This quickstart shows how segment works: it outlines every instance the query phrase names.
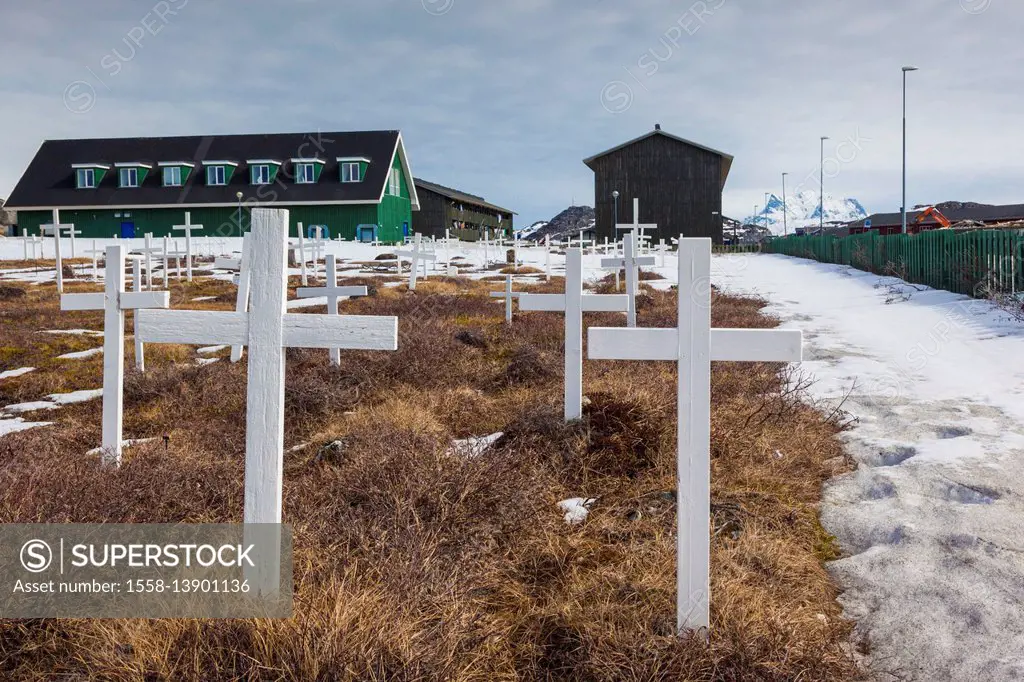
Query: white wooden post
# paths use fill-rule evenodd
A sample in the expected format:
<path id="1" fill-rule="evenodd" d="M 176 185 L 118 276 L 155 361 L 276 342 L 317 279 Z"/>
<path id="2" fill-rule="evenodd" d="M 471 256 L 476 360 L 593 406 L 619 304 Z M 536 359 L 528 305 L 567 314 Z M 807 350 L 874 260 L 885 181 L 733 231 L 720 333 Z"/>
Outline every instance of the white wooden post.
<path id="1" fill-rule="evenodd" d="M 146 286 L 147 290 L 152 290 L 153 286 L 152 282 L 153 260 L 153 255 L 159 255 L 161 250 L 153 246 L 153 233 L 146 233 L 144 236 L 144 248 L 134 250 L 143 255 L 144 262 L 146 273 Z"/>
<path id="2" fill-rule="evenodd" d="M 105 252 L 97 247 L 97 240 L 93 239 L 92 242 L 92 247 L 88 252 L 92 257 L 92 277 L 94 282 L 99 282 L 98 255 Z"/>
<path id="3" fill-rule="evenodd" d="M 62 294 L 64 289 L 63 284 L 63 279 L 60 230 L 59 210 L 55 208 L 52 211 L 52 225 L 54 237 L 54 242 L 56 269 L 56 286 L 58 294 Z"/>
<path id="4" fill-rule="evenodd" d="M 802 358 L 802 333 L 797 330 L 711 329 L 711 287 L 710 283 L 711 239 L 679 239 L 678 328 L 652 329 L 590 328 L 589 333 L 589 358 L 596 359 L 675 361 L 678 365 L 678 402 L 677 406 L 678 474 L 677 514 L 678 534 L 677 563 L 677 625 L 679 630 L 707 628 L 709 624 L 710 488 L 710 378 L 712 361 L 754 362 L 799 362 Z"/>
<path id="5" fill-rule="evenodd" d="M 138 317 L 136 313 L 133 317 L 134 351 L 136 368 L 140 371 L 145 371 L 144 348 L 143 343 L 138 333 Z M 141 266 L 140 259 L 136 257 L 132 259 L 132 291 L 138 293 L 142 291 L 142 279 L 140 270 Z"/>
<path id="6" fill-rule="evenodd" d="M 195 225 L 191 224 L 190 211 L 185 211 L 185 225 L 173 226 L 172 230 L 176 230 L 184 231 L 185 237 L 185 247 L 187 282 L 193 282 L 192 247 L 192 231 L 203 231 L 204 225 Z"/>
<path id="7" fill-rule="evenodd" d="M 626 294 L 629 298 L 629 305 L 627 309 L 627 326 L 636 327 L 636 298 L 639 288 L 639 266 L 644 265 L 654 266 L 655 262 L 654 257 L 637 257 L 637 237 L 635 232 L 626 235 L 624 239 L 624 254 L 623 258 L 602 259 L 601 264 L 602 268 L 615 268 L 616 278 L 616 291 L 619 284 L 618 269 L 625 268 Z"/>
<path id="8" fill-rule="evenodd" d="M 505 316 L 507 325 L 512 323 L 512 309 L 513 299 L 520 298 L 523 294 L 520 292 L 513 292 L 512 287 L 512 275 L 506 275 L 505 288 L 503 292 L 490 292 L 490 297 L 495 298 L 503 298 L 505 306 Z"/>
<path id="9" fill-rule="evenodd" d="M 666 244 L 664 239 L 660 239 L 659 244 L 660 263 L 660 267 L 662 268 L 666 267 L 665 261 L 667 248 Z"/>
<path id="10" fill-rule="evenodd" d="M 314 298 L 323 296 L 327 297 L 327 311 L 329 315 L 339 315 L 339 303 L 341 299 L 351 297 L 368 296 L 368 290 L 366 286 L 338 287 L 337 278 L 336 256 L 332 254 L 326 254 L 326 286 L 314 288 L 298 288 L 296 294 L 298 298 Z M 331 348 L 329 352 L 331 364 L 335 366 L 340 366 L 341 360 L 340 348 Z"/>
<path id="11" fill-rule="evenodd" d="M 546 281 L 550 281 L 551 277 L 551 262 L 550 239 L 550 235 L 545 235 L 545 265 Z"/>
<path id="12" fill-rule="evenodd" d="M 165 291 L 157 292 L 133 293 L 125 292 L 125 251 L 122 245 L 108 245 L 106 253 L 105 293 L 68 294 L 61 296 L 61 311 L 104 310 L 104 351 L 102 429 L 102 462 L 106 465 L 120 465 L 122 453 L 124 352 L 124 311 L 152 307 L 169 307 L 169 293 Z"/>
<path id="13" fill-rule="evenodd" d="M 582 312 L 625 312 L 628 304 L 624 295 L 608 295 L 584 294 L 582 287 L 582 251 L 578 249 L 568 249 L 566 259 L 566 294 L 541 294 L 523 293 L 519 299 L 520 311 L 538 311 L 563 312 L 565 320 L 565 373 L 564 410 L 566 422 L 582 418 Z"/>
<path id="14" fill-rule="evenodd" d="M 298 233 L 298 242 L 299 246 L 298 251 L 300 270 L 300 281 L 302 286 L 308 286 L 308 279 L 306 267 L 306 250 L 303 223 L 297 223 Z"/>
<path id="15" fill-rule="evenodd" d="M 489 262 L 488 247 L 488 231 L 485 229 L 483 232 L 483 247 L 484 259 L 483 266 L 485 270 Z"/>
<path id="16" fill-rule="evenodd" d="M 285 347 L 397 350 L 397 317 L 339 316 L 286 313 L 288 210 L 256 208 L 252 212 L 252 228 L 249 234 L 251 269 L 259 277 L 251 277 L 251 304 L 249 313 L 213 311 L 141 311 L 139 333 L 147 343 L 215 344 L 248 345 L 248 378 L 244 522 L 280 524 L 281 520 L 284 420 Z M 276 568 L 268 567 L 263 570 L 276 579 Z"/>
<path id="17" fill-rule="evenodd" d="M 251 280 L 251 238 L 247 235 L 243 235 L 242 253 L 239 262 L 238 288 L 236 295 L 236 313 L 243 314 L 247 313 L 249 304 Z M 234 344 L 231 349 L 230 362 L 235 363 L 240 361 L 243 355 L 244 344 Z"/>

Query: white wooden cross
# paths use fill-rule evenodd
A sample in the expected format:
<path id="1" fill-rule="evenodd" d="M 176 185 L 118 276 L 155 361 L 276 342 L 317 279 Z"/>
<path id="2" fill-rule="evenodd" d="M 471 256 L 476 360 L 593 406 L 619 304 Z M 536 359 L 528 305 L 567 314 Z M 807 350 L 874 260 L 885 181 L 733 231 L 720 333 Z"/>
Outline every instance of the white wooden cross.
<path id="1" fill-rule="evenodd" d="M 21 237 L 23 244 L 25 260 L 30 260 L 30 249 L 31 251 L 31 259 L 42 258 L 42 241 L 40 237 L 36 236 L 30 236 L 26 234 Z M 37 257 L 37 245 L 38 247 L 39 254 Z"/>
<path id="2" fill-rule="evenodd" d="M 134 249 L 134 251 L 143 255 L 144 264 L 146 273 L 146 286 L 147 290 L 152 290 L 153 286 L 152 282 L 153 264 L 153 256 L 158 256 L 162 253 L 161 249 L 153 246 L 153 233 L 146 233 L 144 236 L 144 247 Z"/>
<path id="3" fill-rule="evenodd" d="M 299 261 L 300 273 L 300 282 L 303 287 L 308 286 L 308 277 L 306 267 L 307 260 L 305 239 L 303 223 L 299 222 L 297 225 L 298 237 L 296 253 L 297 260 Z M 297 244 L 293 241 L 292 245 L 293 247 Z"/>
<path id="4" fill-rule="evenodd" d="M 544 241 L 545 253 L 545 277 L 546 281 L 550 281 L 551 277 L 551 260 L 550 239 L 550 235 L 545 235 Z"/>
<path id="5" fill-rule="evenodd" d="M 583 312 L 625 312 L 628 304 L 626 295 L 610 295 L 584 294 L 582 286 L 582 251 L 578 249 L 568 249 L 566 256 L 565 294 L 522 294 L 519 299 L 520 311 L 538 311 L 565 312 L 565 364 L 564 411 L 566 422 L 582 418 L 582 363 L 583 359 L 582 330 Z"/>
<path id="6" fill-rule="evenodd" d="M 351 297 L 363 297 L 368 295 L 368 290 L 366 286 L 358 286 L 338 287 L 337 278 L 336 256 L 332 254 L 326 254 L 326 277 L 327 283 L 325 287 L 309 288 L 298 288 L 296 294 L 298 298 L 306 298 L 327 297 L 327 311 L 329 315 L 339 315 L 338 305 L 340 300 Z M 340 348 L 330 348 L 330 363 L 335 366 L 340 366 L 341 361 Z"/>
<path id="7" fill-rule="evenodd" d="M 490 292 L 490 297 L 495 298 L 500 298 L 504 299 L 506 324 L 511 324 L 512 320 L 512 307 L 513 299 L 518 298 L 524 295 L 522 292 L 513 292 L 512 287 L 512 275 L 506 275 L 505 288 L 503 292 Z"/>
<path id="8" fill-rule="evenodd" d="M 415 291 L 416 287 L 419 267 L 421 262 L 436 260 L 436 255 L 425 252 L 422 248 L 421 234 L 417 233 L 414 238 L 412 250 L 401 250 L 394 252 L 401 265 L 401 258 L 408 258 L 411 262 L 409 286 L 408 287 L 410 291 Z"/>
<path id="9" fill-rule="evenodd" d="M 56 286 L 58 294 L 63 294 L 63 262 L 61 248 L 61 230 L 68 229 L 73 235 L 75 231 L 73 224 L 60 224 L 59 209 L 54 208 L 52 211 L 52 222 L 48 227 L 52 230 L 54 238 L 54 244 L 56 268 Z M 46 227 L 46 225 L 42 225 L 41 230 Z"/>
<path id="10" fill-rule="evenodd" d="M 646 239 L 645 230 L 658 230 L 657 224 L 641 224 L 639 221 L 640 210 L 639 205 L 639 198 L 634 198 L 633 203 L 633 212 L 634 222 L 631 224 L 616 224 L 616 230 L 630 230 L 638 235 L 638 245 L 642 245 Z"/>
<path id="11" fill-rule="evenodd" d="M 138 333 L 138 315 L 133 315 L 133 332 L 135 363 L 137 370 L 145 372 L 144 345 Z M 143 256 L 137 255 L 129 255 L 128 258 L 132 263 L 132 292 L 137 293 L 142 292 L 142 283 L 141 268 Z"/>
<path id="12" fill-rule="evenodd" d="M 126 310 L 138 310 L 144 308 L 165 308 L 169 306 L 169 292 L 125 292 L 125 267 L 126 259 L 124 247 L 118 244 L 106 246 L 106 261 L 105 291 L 101 293 L 69 294 L 61 296 L 61 311 L 104 310 L 104 351 L 102 426 L 102 463 L 120 465 L 122 455 L 124 352 L 124 319 Z"/>
<path id="13" fill-rule="evenodd" d="M 666 254 L 668 250 L 666 243 L 664 239 L 659 239 L 659 245 L 658 249 L 660 256 L 660 267 L 663 268 L 667 266 L 665 264 Z"/>
<path id="14" fill-rule="evenodd" d="M 185 246 L 186 268 L 187 281 L 192 282 L 193 278 L 192 255 L 192 231 L 201 231 L 205 228 L 202 224 L 195 225 L 191 224 L 190 211 L 185 211 L 185 225 L 173 226 L 171 230 L 180 231 L 184 231 L 185 237 Z"/>
<path id="15" fill-rule="evenodd" d="M 626 294 L 629 298 L 629 304 L 627 310 L 627 327 L 636 327 L 636 298 L 639 287 L 639 267 L 644 265 L 653 266 L 656 262 L 653 257 L 637 257 L 637 251 L 636 232 L 625 235 L 624 242 L 624 253 L 623 258 L 606 258 L 601 260 L 601 268 L 615 268 L 617 280 L 619 269 L 625 269 L 626 289 Z"/>
<path id="16" fill-rule="evenodd" d="M 677 519 L 678 529 L 677 566 L 677 623 L 679 630 L 705 628 L 709 625 L 710 485 L 710 384 L 711 361 L 754 362 L 799 362 L 802 358 L 802 332 L 798 330 L 752 329 L 711 329 L 711 286 L 710 282 L 711 240 L 688 238 L 679 241 L 678 328 L 590 328 L 589 333 L 589 358 L 599 360 L 673 361 L 678 363 L 677 445 L 678 449 Z"/>
<path id="17" fill-rule="evenodd" d="M 281 524 L 284 430 L 285 347 L 397 350 L 397 317 L 308 314 L 286 313 L 288 210 L 253 208 L 252 228 L 249 234 L 251 270 L 260 276 L 251 278 L 251 300 L 249 313 L 217 311 L 139 311 L 139 333 L 146 343 L 165 343 L 211 345 L 221 344 L 246 345 L 249 353 L 248 372 L 244 522 Z"/>
<path id="18" fill-rule="evenodd" d="M 248 312 L 251 282 L 251 239 L 247 233 L 243 237 L 242 252 L 238 264 L 238 279 L 236 299 L 236 313 L 243 314 Z M 241 360 L 244 348 L 243 344 L 236 344 L 231 347 L 230 361 L 235 364 Z"/>
<path id="19" fill-rule="evenodd" d="M 99 280 L 98 258 L 100 254 L 105 254 L 105 250 L 97 247 L 97 240 L 93 239 L 92 242 L 92 249 L 85 251 L 92 256 L 92 263 L 93 281 L 95 282 Z"/>

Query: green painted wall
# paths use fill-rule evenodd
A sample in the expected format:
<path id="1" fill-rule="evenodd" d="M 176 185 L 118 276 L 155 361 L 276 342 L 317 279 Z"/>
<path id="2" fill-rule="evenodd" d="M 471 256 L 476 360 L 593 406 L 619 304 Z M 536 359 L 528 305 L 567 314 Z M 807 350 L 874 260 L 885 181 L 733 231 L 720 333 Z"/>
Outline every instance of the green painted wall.
<path id="1" fill-rule="evenodd" d="M 276 203 L 271 207 L 289 209 L 290 233 L 294 238 L 299 221 L 305 225 L 327 225 L 332 238 L 339 236 L 350 240 L 355 238 L 356 226 L 362 224 L 377 224 L 381 226 L 377 236 L 383 241 L 401 241 L 401 226 L 403 221 L 412 221 L 409 200 L 396 197 L 385 197 L 385 204 L 335 205 L 313 205 L 291 206 Z M 121 222 L 133 222 L 137 238 L 150 231 L 155 237 L 170 236 L 183 237 L 183 232 L 171 232 L 171 226 L 184 224 L 185 209 L 139 209 L 129 209 L 130 217 L 124 218 L 122 210 L 61 210 L 60 216 L 62 223 L 73 223 L 82 233 L 79 239 L 109 238 L 120 234 Z M 219 207 L 190 207 L 191 223 L 204 225 L 203 235 L 231 237 L 239 235 L 250 226 L 250 207 L 243 205 L 241 215 L 241 231 L 239 227 L 239 212 L 237 208 Z M 21 234 L 40 235 L 40 224 L 50 224 L 51 211 L 18 211 L 17 219 Z M 115 217 L 114 213 L 121 213 L 123 217 Z"/>
<path id="2" fill-rule="evenodd" d="M 400 241 L 405 238 L 403 224 L 409 224 L 411 235 L 412 213 L 408 182 L 405 176 L 399 156 L 396 153 L 393 159 L 392 168 L 397 169 L 400 174 L 400 196 L 389 195 L 386 188 L 383 199 L 380 205 L 376 222 L 379 226 L 378 238 L 383 241 Z"/>

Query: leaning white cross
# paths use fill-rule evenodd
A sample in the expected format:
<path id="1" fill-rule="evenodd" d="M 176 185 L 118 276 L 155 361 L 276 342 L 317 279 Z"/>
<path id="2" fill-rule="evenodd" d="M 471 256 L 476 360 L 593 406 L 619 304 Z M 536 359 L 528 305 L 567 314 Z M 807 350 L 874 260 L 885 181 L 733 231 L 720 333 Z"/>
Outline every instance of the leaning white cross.
<path id="1" fill-rule="evenodd" d="M 411 291 L 415 291 L 417 282 L 419 266 L 421 262 L 436 260 L 436 255 L 423 251 L 421 240 L 421 236 L 418 232 L 414 238 L 412 250 L 401 250 L 394 252 L 399 261 L 399 268 L 403 257 L 411 260 L 410 277 L 408 288 Z"/>
<path id="2" fill-rule="evenodd" d="M 325 287 L 309 288 L 298 288 L 296 294 L 298 298 L 306 298 L 327 297 L 327 311 L 329 315 L 339 315 L 338 304 L 341 299 L 352 297 L 362 297 L 368 295 L 368 290 L 366 286 L 358 286 L 338 287 L 337 278 L 336 256 L 332 254 L 326 254 L 326 277 L 327 283 Z M 341 361 L 340 348 L 330 348 L 330 360 L 332 365 L 339 366 Z"/>
<path id="3" fill-rule="evenodd" d="M 566 256 L 565 294 L 522 294 L 519 299 L 520 311 L 536 311 L 565 312 L 565 364 L 564 411 L 566 422 L 582 418 L 582 368 L 583 356 L 582 333 L 582 312 L 626 312 L 628 303 L 625 295 L 584 294 L 582 286 L 582 253 L 580 249 L 568 249 Z"/>
<path id="4" fill-rule="evenodd" d="M 711 329 L 711 287 L 710 282 L 711 240 L 690 238 L 679 241 L 678 327 L 665 329 L 643 328 L 590 328 L 589 333 L 589 358 L 599 360 L 673 361 L 678 363 L 677 445 L 678 449 L 677 517 L 678 531 L 677 558 L 677 625 L 679 630 L 707 628 L 709 624 L 710 571 L 710 381 L 712 361 L 752 362 L 799 362 L 802 358 L 802 331 L 796 330 Z"/>
<path id="5" fill-rule="evenodd" d="M 144 246 L 133 251 L 142 254 L 146 273 L 146 286 L 147 290 L 152 290 L 153 286 L 153 256 L 158 256 L 162 254 L 162 250 L 153 244 L 153 233 L 146 233 L 144 236 Z"/>
<path id="6" fill-rule="evenodd" d="M 259 277 L 252 277 L 250 311 L 246 313 L 217 311 L 196 311 L 174 310 L 140 312 L 138 334 L 148 343 L 247 345 L 249 353 L 247 407 L 244 523 L 281 523 L 284 434 L 285 347 L 397 350 L 397 317 L 343 316 L 316 314 L 290 314 L 286 312 L 287 276 L 287 230 L 289 215 L 287 210 L 254 208 L 252 212 L 252 228 L 249 234 L 251 269 Z M 267 569 L 274 576 L 272 566 Z"/>
<path id="7" fill-rule="evenodd" d="M 624 242 L 624 254 L 622 258 L 607 258 L 601 260 L 601 268 L 614 268 L 617 276 L 620 269 L 625 269 L 626 289 L 626 294 L 629 298 L 629 304 L 627 310 L 627 327 L 635 327 L 637 323 L 636 316 L 636 298 L 639 287 L 639 268 L 644 265 L 653 266 L 656 262 L 654 257 L 638 257 L 637 250 L 636 232 L 625 235 Z"/>
<path id="8" fill-rule="evenodd" d="M 512 320 L 512 307 L 513 299 L 522 297 L 524 292 L 513 292 L 512 287 L 512 275 L 506 275 L 505 288 L 503 292 L 490 292 L 490 297 L 504 299 L 506 324 L 511 324 Z"/>
<path id="9" fill-rule="evenodd" d="M 104 351 L 102 426 L 102 463 L 119 465 L 122 457 L 124 350 L 124 319 L 126 310 L 138 310 L 144 308 L 165 308 L 169 306 L 169 292 L 125 292 L 125 251 L 123 245 L 109 245 L 106 250 L 105 292 L 101 293 L 66 294 L 61 297 L 61 311 L 104 310 Z"/>
<path id="10" fill-rule="evenodd" d="M 196 225 L 191 223 L 190 212 L 185 211 L 185 225 L 172 226 L 172 230 L 185 232 L 185 245 L 186 267 L 187 281 L 191 283 L 193 279 L 192 242 L 192 231 L 201 231 L 205 228 L 202 224 Z"/>

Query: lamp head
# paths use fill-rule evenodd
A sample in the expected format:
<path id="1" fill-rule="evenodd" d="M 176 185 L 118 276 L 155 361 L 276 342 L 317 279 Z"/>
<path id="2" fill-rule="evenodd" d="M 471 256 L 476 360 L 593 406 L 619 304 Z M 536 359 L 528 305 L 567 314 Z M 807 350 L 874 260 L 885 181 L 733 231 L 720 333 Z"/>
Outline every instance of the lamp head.
<path id="1" fill-rule="evenodd" d="M 905 66 L 901 68 L 904 73 L 919 70 L 918 67 L 912 66 Z"/>
<path id="2" fill-rule="evenodd" d="M 243 195 L 244 194 L 240 191 L 236 192 L 236 198 L 240 200 L 242 199 Z"/>

